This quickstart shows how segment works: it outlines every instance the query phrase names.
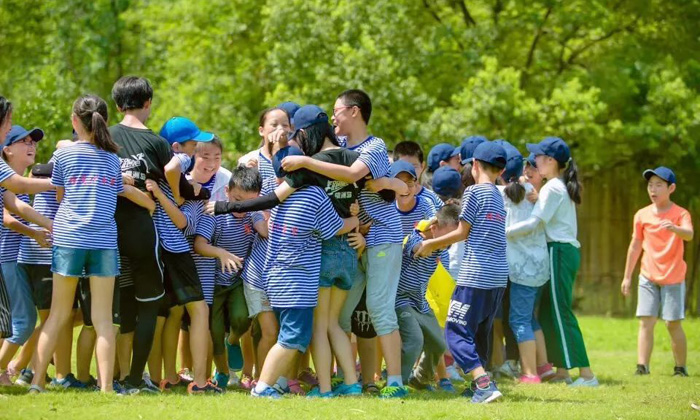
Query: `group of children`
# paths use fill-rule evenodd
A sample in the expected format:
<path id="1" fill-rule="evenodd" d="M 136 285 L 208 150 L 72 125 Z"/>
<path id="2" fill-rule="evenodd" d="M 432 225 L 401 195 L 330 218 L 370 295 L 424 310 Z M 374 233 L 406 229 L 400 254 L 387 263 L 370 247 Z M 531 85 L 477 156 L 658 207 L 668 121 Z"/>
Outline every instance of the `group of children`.
<path id="1" fill-rule="evenodd" d="M 260 114 L 260 147 L 242 157 L 232 171 L 222 168 L 222 140 L 183 117 L 170 118 L 157 134 L 146 127 L 154 92 L 147 79 L 129 76 L 117 80 L 111 95 L 124 119 L 109 128 L 106 101 L 91 94 L 76 99 L 71 113 L 74 139 L 61 141 L 48 164 L 34 164 L 36 145 L 45 134 L 11 124 L 12 104 L 0 97 L 0 139 L 4 139 L 0 175 L 4 213 L 0 244 L 2 279 L 0 290 L 0 385 L 26 384 L 32 393 L 42 393 L 49 379 L 56 386 L 132 394 L 164 392 L 183 385 L 189 393 L 220 393 L 229 386 L 246 389 L 255 397 L 277 398 L 286 393 L 322 398 L 375 394 L 387 399 L 406 396 L 410 388 L 455 392 L 456 368 L 472 377 L 463 394 L 476 403 L 487 403 L 502 396 L 491 376 L 508 370 L 520 383 L 565 382 L 573 386 L 598 386 L 573 309 L 573 288 L 580 262 L 575 206 L 581 202 L 581 183 L 568 145 L 554 136 L 528 146 L 527 159 L 509 142 L 468 136 L 459 147 L 439 143 L 425 158 L 419 144 L 407 140 L 396 144 L 391 157 L 383 140 L 367 132 L 373 105 L 363 90 L 347 90 L 337 97 L 330 118 L 321 107 L 285 102 Z M 638 213 L 622 291 L 629 295 L 631 274 L 643 248 L 639 314 L 641 320 L 639 373 L 648 373 L 653 325 L 660 311 L 673 337 L 676 374 L 686 375 L 683 329 L 683 243 L 693 237 L 689 213 L 669 201 L 676 182 L 670 169 L 645 171 L 653 204 Z M 503 331 L 520 364 L 489 365 L 492 353 L 502 352 L 502 338 L 493 332 Z M 83 324 L 77 343 L 77 375 L 71 374 L 72 327 Z M 97 379 L 89 375 L 93 351 L 97 362 Z M 55 379 L 47 378 L 48 363 L 55 364 Z M 567 372 L 575 367 L 581 372 L 574 382 Z M 378 387 L 384 361 L 386 386 Z M 310 354 L 316 374 L 309 369 Z"/>

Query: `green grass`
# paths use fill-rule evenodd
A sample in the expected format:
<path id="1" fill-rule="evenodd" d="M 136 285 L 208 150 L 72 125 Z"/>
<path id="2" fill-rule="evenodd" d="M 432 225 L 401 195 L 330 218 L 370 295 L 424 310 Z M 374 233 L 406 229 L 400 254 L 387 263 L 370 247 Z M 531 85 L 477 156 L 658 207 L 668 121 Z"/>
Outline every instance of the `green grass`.
<path id="1" fill-rule="evenodd" d="M 593 368 L 603 385 L 596 389 L 571 389 L 563 385 L 517 386 L 511 381 L 503 380 L 498 384 L 505 396 L 500 402 L 485 406 L 474 406 L 462 397 L 416 392 L 404 400 L 383 401 L 375 398 L 337 399 L 328 401 L 291 398 L 276 401 L 252 399 L 246 394 L 231 392 L 222 396 L 190 396 L 179 394 L 172 395 L 119 397 L 94 393 L 65 392 L 55 391 L 40 395 L 26 395 L 23 388 L 0 388 L 0 419 L 28 420 L 33 419 L 183 419 L 236 418 L 272 420 L 281 418 L 338 420 L 347 418 L 408 419 L 550 419 L 662 419 L 700 418 L 700 414 L 690 408 L 690 402 L 700 401 L 700 326 L 700 320 L 691 320 L 684 323 L 689 345 L 689 364 L 690 378 L 672 378 L 673 361 L 668 336 L 663 325 L 657 325 L 654 355 L 651 366 L 652 376 L 635 377 L 633 373 L 636 362 L 636 321 L 629 319 L 615 319 L 586 316 L 580 320 Z"/>

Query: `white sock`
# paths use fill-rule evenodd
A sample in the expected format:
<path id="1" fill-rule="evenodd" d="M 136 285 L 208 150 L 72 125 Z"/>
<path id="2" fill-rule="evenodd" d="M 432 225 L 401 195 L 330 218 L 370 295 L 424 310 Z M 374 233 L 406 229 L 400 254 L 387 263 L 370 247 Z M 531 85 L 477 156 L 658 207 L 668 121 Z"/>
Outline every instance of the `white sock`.
<path id="1" fill-rule="evenodd" d="M 287 389 L 288 387 L 288 380 L 286 377 L 280 376 L 277 381 L 277 385 L 278 385 L 283 389 Z"/>
<path id="2" fill-rule="evenodd" d="M 391 386 L 403 386 L 402 377 L 401 375 L 390 375 L 387 377 L 387 381 L 386 383 Z"/>
<path id="3" fill-rule="evenodd" d="M 254 391 L 258 394 L 262 393 L 263 392 L 268 388 L 270 388 L 270 386 L 264 382 L 260 381 L 258 381 L 255 387 Z"/>

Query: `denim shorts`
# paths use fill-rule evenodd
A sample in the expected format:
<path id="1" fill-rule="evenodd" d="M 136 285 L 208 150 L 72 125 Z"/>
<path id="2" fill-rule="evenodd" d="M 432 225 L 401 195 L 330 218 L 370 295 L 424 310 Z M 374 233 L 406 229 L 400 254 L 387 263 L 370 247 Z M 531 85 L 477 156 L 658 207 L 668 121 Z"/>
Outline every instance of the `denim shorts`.
<path id="1" fill-rule="evenodd" d="M 305 353 L 311 341 L 313 325 L 313 316 L 314 308 L 273 308 L 279 323 L 279 333 L 277 343 L 285 349 L 290 349 L 297 350 L 301 353 Z"/>
<path id="2" fill-rule="evenodd" d="M 356 275 L 358 264 L 358 258 L 356 250 L 351 247 L 347 240 L 347 235 L 336 236 L 322 242 L 321 265 L 319 287 L 330 287 L 334 286 L 338 288 L 346 291 L 351 289 Z"/>
<path id="3" fill-rule="evenodd" d="M 95 276 L 100 277 L 113 277 L 119 275 L 118 262 L 118 249 L 84 249 L 53 246 L 51 272 L 67 277 Z"/>
<path id="4" fill-rule="evenodd" d="M 534 332 L 542 329 L 535 316 L 535 309 L 537 305 L 541 287 L 533 287 L 510 282 L 510 306 L 509 323 L 511 328 L 518 343 L 535 340 Z"/>

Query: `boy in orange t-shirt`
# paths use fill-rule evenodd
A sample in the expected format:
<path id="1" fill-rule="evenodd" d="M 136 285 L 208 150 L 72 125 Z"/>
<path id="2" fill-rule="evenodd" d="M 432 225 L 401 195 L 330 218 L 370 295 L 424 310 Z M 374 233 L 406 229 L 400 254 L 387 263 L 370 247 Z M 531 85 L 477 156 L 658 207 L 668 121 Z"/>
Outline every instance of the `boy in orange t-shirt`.
<path id="1" fill-rule="evenodd" d="M 676 189 L 676 179 L 674 173 L 667 167 L 659 167 L 653 170 L 647 170 L 642 174 L 648 183 L 647 188 L 652 204 L 639 210 L 635 215 L 633 236 L 628 250 L 624 278 L 620 287 L 624 296 L 630 295 L 632 273 L 643 250 L 638 290 L 638 302 L 636 314 L 640 321 L 638 344 L 638 361 L 636 374 L 640 375 L 649 374 L 649 364 L 653 346 L 654 327 L 659 315 L 665 322 L 671 338 L 675 363 L 674 376 L 688 376 L 686 365 L 687 344 L 681 322 L 684 318 L 685 278 L 687 267 L 683 259 L 684 247 L 683 241 L 691 241 L 693 237 L 693 228 L 689 212 L 671 201 L 670 196 Z"/>

